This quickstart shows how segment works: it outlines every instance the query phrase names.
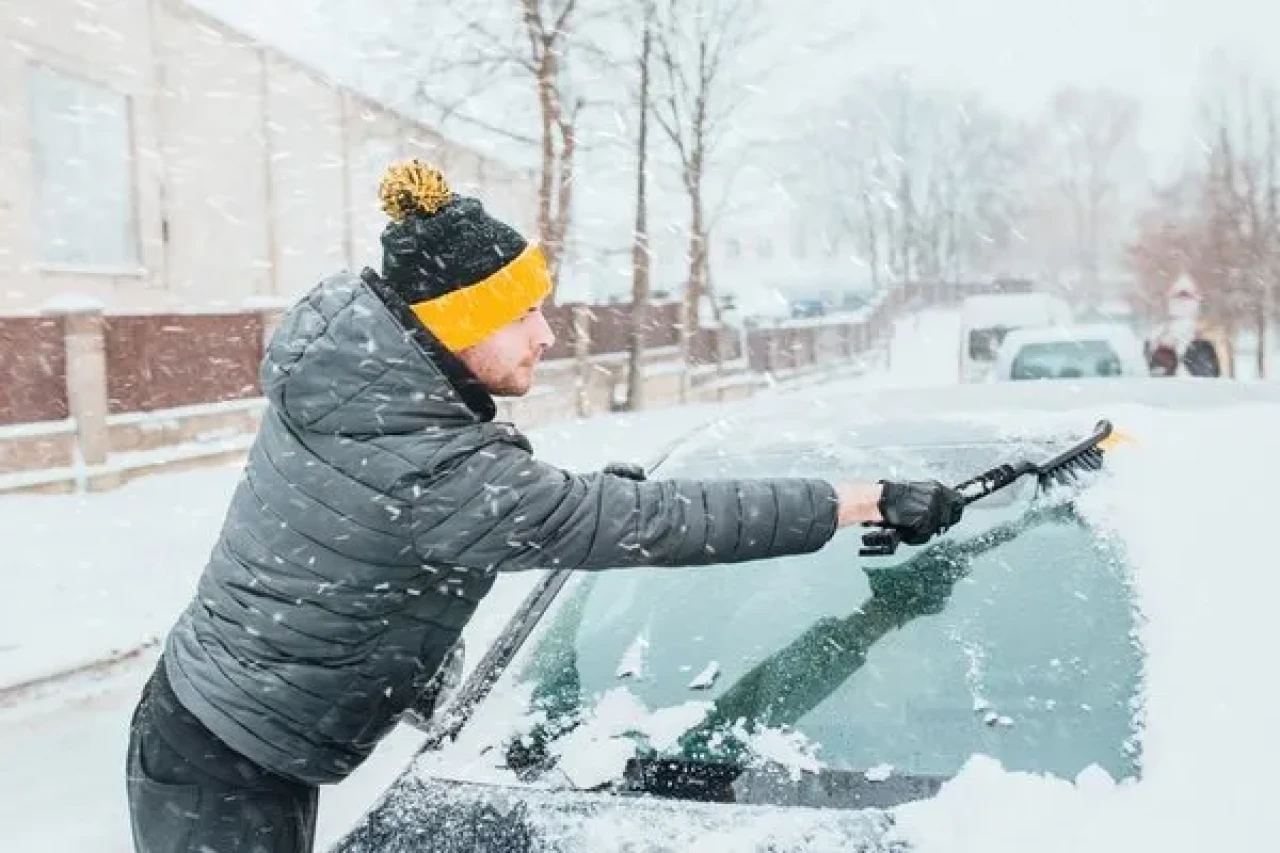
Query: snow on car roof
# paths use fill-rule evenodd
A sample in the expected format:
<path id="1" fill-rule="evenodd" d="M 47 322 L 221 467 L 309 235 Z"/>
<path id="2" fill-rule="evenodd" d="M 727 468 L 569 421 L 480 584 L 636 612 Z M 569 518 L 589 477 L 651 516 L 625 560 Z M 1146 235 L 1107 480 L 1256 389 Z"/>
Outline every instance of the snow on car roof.
<path id="1" fill-rule="evenodd" d="M 1046 326 L 1011 330 L 1005 339 L 1005 346 L 1022 345 L 1033 343 L 1048 343 L 1094 341 L 1100 341 L 1127 346 L 1138 339 L 1130 327 L 1120 324 L 1098 323 L 1060 326 Z"/>
<path id="2" fill-rule="evenodd" d="M 962 312 L 966 325 L 982 324 L 996 325 L 1039 324 L 1051 319 L 1053 315 L 1067 315 L 1066 304 L 1052 295 L 1040 293 L 1022 294 L 985 294 L 967 297 L 962 306 Z"/>

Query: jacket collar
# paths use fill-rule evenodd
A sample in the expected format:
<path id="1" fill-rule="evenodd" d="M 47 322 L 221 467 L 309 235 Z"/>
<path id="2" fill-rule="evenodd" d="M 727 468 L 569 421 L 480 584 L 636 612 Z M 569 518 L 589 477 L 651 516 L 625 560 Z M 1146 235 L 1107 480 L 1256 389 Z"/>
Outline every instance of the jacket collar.
<path id="1" fill-rule="evenodd" d="M 456 355 L 443 346 L 418 319 L 407 302 L 380 276 L 372 268 L 365 267 L 359 276 L 389 310 L 431 362 L 439 369 L 446 380 L 472 412 L 483 422 L 492 421 L 496 415 L 496 405 L 492 396 L 480 381 Z"/>

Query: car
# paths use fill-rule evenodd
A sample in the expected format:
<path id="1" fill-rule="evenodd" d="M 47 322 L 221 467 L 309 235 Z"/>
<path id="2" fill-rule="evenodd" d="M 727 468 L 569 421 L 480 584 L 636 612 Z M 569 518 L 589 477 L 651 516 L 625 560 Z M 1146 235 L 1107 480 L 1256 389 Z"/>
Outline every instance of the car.
<path id="1" fill-rule="evenodd" d="M 1061 299 L 1045 293 L 1008 293 L 1004 294 L 984 294 L 967 297 L 961 305 L 960 333 L 958 363 L 958 377 L 961 382 L 976 382 L 988 379 L 994 366 L 998 351 L 1006 335 L 1016 329 L 1039 328 L 1067 325 L 1073 322 L 1072 313 L 1068 305 Z"/>
<path id="2" fill-rule="evenodd" d="M 1008 332 L 998 351 L 992 377 L 995 381 L 1021 381 L 1051 379 L 1138 377 L 1150 375 L 1141 341 L 1129 327 L 1119 324 L 1085 324 L 1077 325 L 1019 329 Z"/>
<path id="3" fill-rule="evenodd" d="M 1034 502 L 1035 482 L 1023 482 L 972 506 L 960 524 L 924 547 L 904 546 L 893 556 L 863 557 L 857 531 L 845 531 L 815 554 L 735 565 L 546 574 L 456 694 L 432 719 L 424 750 L 334 849 L 334 853 L 494 851 L 692 850 L 729 839 L 720 849 L 908 851 L 894 833 L 896 809 L 930 799 L 975 756 L 994 756 L 1008 769 L 1071 781 L 1098 767 L 1115 780 L 1141 780 L 1144 771 L 1143 682 L 1146 653 L 1136 639 L 1138 617 L 1125 549 L 1095 528 L 1070 495 Z M 1064 394 L 1064 383 L 989 383 L 928 389 L 822 393 L 810 406 L 786 398 L 754 403 L 715 426 L 696 429 L 647 467 L 650 478 L 727 476 L 934 477 L 955 482 L 997 463 L 1050 453 L 1110 411 L 1132 406 L 1191 411 L 1280 402 L 1280 385 L 1144 378 L 1082 383 Z"/>

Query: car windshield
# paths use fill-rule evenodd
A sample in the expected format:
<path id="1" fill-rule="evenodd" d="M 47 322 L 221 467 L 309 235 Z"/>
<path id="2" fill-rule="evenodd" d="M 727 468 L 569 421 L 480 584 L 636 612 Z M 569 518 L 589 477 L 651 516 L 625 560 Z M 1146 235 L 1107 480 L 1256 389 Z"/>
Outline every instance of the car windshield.
<path id="1" fill-rule="evenodd" d="M 1101 340 L 1082 340 L 1033 343 L 1026 344 L 1020 348 L 1012 363 L 1011 376 L 1013 380 L 1027 380 L 1065 378 L 1094 378 L 1120 376 L 1123 371 L 1120 358 L 1109 342 Z"/>
<path id="2" fill-rule="evenodd" d="M 814 555 L 690 569 L 634 569 L 582 575 L 561 593 L 562 601 L 514 663 L 515 679 L 529 684 L 543 739 L 554 742 L 588 718 L 603 696 L 624 687 L 647 712 L 703 701 L 711 708 L 674 737 L 639 743 L 636 756 L 755 766 L 768 762 L 770 742 L 797 745 L 824 769 L 864 772 L 876 768 L 908 776 L 951 776 L 974 754 L 991 755 L 1013 770 L 1051 773 L 1070 779 L 1093 763 L 1120 779 L 1138 772 L 1134 711 L 1141 667 L 1125 563 L 1066 503 L 1033 503 L 1034 483 L 1024 483 L 971 508 L 963 522 L 926 548 L 903 546 L 893 557 L 860 557 L 858 530 L 843 532 Z M 858 479 L 931 476 L 954 482 L 1007 459 L 1008 447 L 972 446 L 872 448 L 834 454 L 818 450 L 684 461 L 661 474 L 683 477 L 819 476 Z"/>

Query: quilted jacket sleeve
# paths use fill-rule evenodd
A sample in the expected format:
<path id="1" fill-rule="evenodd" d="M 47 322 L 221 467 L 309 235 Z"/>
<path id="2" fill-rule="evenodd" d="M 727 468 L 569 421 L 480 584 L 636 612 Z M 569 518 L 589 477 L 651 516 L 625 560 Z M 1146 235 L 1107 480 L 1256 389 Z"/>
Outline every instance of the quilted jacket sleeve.
<path id="1" fill-rule="evenodd" d="M 828 482 L 816 479 L 662 480 L 639 481 L 607 473 L 574 474 L 535 460 L 525 448 L 506 442 L 491 442 L 414 481 L 408 494 L 415 546 L 424 562 L 507 571 L 540 568 L 606 569 L 639 566 L 685 566 L 746 561 L 816 551 L 830 539 L 836 528 L 837 493 Z"/>

